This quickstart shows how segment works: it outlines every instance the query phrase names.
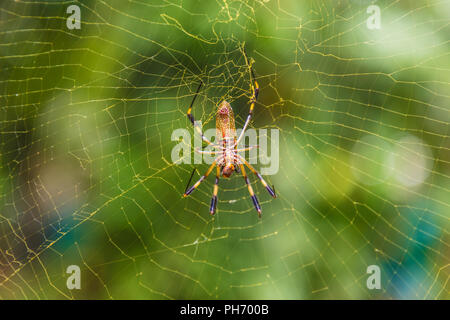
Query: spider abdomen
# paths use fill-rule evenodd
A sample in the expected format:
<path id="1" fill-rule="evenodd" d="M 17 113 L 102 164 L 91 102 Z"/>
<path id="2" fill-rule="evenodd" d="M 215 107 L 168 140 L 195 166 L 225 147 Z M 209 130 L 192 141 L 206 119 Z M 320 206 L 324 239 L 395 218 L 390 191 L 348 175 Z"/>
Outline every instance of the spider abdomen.
<path id="1" fill-rule="evenodd" d="M 233 140 L 233 142 L 236 135 L 235 123 L 234 114 L 230 104 L 224 100 L 218 107 L 216 117 L 216 132 L 217 138 L 226 141 Z"/>

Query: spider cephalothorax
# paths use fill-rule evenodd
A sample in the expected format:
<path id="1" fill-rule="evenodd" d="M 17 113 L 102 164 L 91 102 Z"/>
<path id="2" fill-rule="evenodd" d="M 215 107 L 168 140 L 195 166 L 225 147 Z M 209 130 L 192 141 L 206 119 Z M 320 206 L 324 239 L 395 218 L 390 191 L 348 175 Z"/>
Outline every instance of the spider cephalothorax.
<path id="1" fill-rule="evenodd" d="M 235 169 L 235 168 L 234 164 L 230 163 L 229 163 L 225 165 L 222 170 L 222 176 L 228 178 L 231 176 Z"/>
<path id="2" fill-rule="evenodd" d="M 250 101 L 250 110 L 243 128 L 238 138 L 236 139 L 235 119 L 232 107 L 227 101 L 223 100 L 217 108 L 216 119 L 216 143 L 213 143 L 204 136 L 201 129 L 196 123 L 192 114 L 192 107 L 201 87 L 202 83 L 200 83 L 193 99 L 187 113 L 189 119 L 204 141 L 215 149 L 214 151 L 207 151 L 195 150 L 196 152 L 209 154 L 217 156 L 214 161 L 203 176 L 192 186 L 186 189 L 184 196 L 185 197 L 192 193 L 200 184 L 210 174 L 214 167 L 216 167 L 216 176 L 213 194 L 210 206 L 210 213 L 214 214 L 216 210 L 219 178 L 221 174 L 224 177 L 228 178 L 239 168 L 243 176 L 254 205 L 259 217 L 261 217 L 261 207 L 250 183 L 245 170 L 244 165 L 248 167 L 257 177 L 272 197 L 276 197 L 275 191 L 269 186 L 263 178 L 244 157 L 238 153 L 252 149 L 258 146 L 251 146 L 244 148 L 238 149 L 238 143 L 242 140 L 244 133 L 250 122 L 259 91 L 259 86 L 249 65 L 247 57 L 244 52 L 244 56 L 254 82 L 252 86 L 252 97 Z M 188 187 L 194 173 L 193 170 L 188 185 Z"/>

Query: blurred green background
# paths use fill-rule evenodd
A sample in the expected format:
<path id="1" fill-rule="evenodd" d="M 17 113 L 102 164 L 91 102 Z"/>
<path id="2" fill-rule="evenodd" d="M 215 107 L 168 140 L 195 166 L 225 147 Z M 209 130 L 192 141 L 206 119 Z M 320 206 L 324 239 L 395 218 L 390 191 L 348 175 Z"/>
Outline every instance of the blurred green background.
<path id="1" fill-rule="evenodd" d="M 450 249 L 449 167 L 450 1 L 425 0 L 379 1 L 360 0 L 158 1 L 39 1 L 3 0 L 0 9 L 0 299 L 449 299 Z M 200 80 L 204 83 L 193 112 L 206 128 L 214 127 L 214 109 L 224 97 L 232 103 L 239 128 L 247 115 L 250 95 L 250 76 L 240 49 L 244 42 L 261 88 L 251 128 L 280 129 L 280 170 L 268 178 L 280 196 L 275 200 L 251 177 L 264 213 L 259 221 L 241 177 L 220 181 L 218 212 L 213 218 L 208 213 L 213 184 L 212 177 L 188 198 L 181 198 L 193 165 L 171 163 L 171 149 L 179 142 L 170 140 L 174 129 L 187 128 L 194 134 L 185 113 Z M 66 288 L 68 265 L 81 266 L 81 291 Z M 66 8 L 75 3 L 81 10 L 81 29 L 68 30 Z M 369 265 L 381 267 L 381 290 L 369 290 L 366 285 Z M 368 29 L 369 5 L 380 7 L 381 29 Z M 197 165 L 202 173 L 208 166 Z"/>

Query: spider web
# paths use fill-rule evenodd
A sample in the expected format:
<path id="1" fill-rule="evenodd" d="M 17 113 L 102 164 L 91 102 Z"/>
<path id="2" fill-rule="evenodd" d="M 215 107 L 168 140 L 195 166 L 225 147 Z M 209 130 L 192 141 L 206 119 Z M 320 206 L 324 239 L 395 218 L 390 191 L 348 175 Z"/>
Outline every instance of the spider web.
<path id="1" fill-rule="evenodd" d="M 96 298 L 183 299 L 198 298 L 268 299 L 378 298 L 449 299 L 449 135 L 449 1 L 200 1 L 5 1 L 0 4 L 0 124 L 1 140 L 0 163 L 0 299 Z M 233 105 L 239 129 L 248 113 L 251 79 L 240 48 L 244 43 L 261 89 L 251 128 L 280 129 L 280 170 L 266 179 L 276 186 L 278 198 L 273 200 L 252 176 L 251 181 L 263 208 L 263 217 L 259 221 L 241 176 L 220 180 L 218 211 L 213 218 L 208 213 L 213 184 L 211 176 L 188 199 L 181 198 L 193 165 L 171 162 L 172 131 L 182 127 L 194 132 L 185 114 L 200 80 L 204 83 L 192 113 L 207 128 L 214 128 L 214 107 L 225 98 Z M 68 30 L 66 8 L 73 3 L 81 7 L 81 30 Z M 81 270 L 81 290 L 68 290 L 66 268 L 77 264 Z M 374 3 L 381 11 L 381 30 L 367 28 L 367 8 Z M 381 289 L 369 290 L 366 285 L 369 265 L 380 266 Z M 208 167 L 204 164 L 197 167 L 201 173 Z"/>

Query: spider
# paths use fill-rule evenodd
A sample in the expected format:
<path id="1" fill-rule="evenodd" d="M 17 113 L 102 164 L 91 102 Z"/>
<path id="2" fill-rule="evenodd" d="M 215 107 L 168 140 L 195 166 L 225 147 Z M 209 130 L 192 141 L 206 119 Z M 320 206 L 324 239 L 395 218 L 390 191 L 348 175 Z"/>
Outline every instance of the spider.
<path id="1" fill-rule="evenodd" d="M 234 171 L 241 172 L 246 184 L 259 218 L 261 218 L 261 207 L 247 176 L 244 165 L 248 167 L 256 176 L 272 197 L 276 198 L 275 188 L 270 187 L 259 172 L 242 156 L 238 153 L 249 150 L 258 146 L 251 146 L 239 149 L 237 147 L 242 138 L 252 118 L 253 110 L 259 94 L 259 86 L 255 78 L 252 67 L 249 64 L 245 51 L 243 51 L 246 64 L 250 71 L 251 80 L 255 83 L 251 85 L 252 95 L 250 102 L 250 110 L 242 130 L 238 138 L 236 140 L 236 134 L 234 114 L 230 103 L 224 100 L 218 106 L 216 113 L 216 131 L 217 143 L 213 143 L 203 135 L 201 128 L 196 123 L 192 114 L 192 108 L 202 85 L 201 81 L 199 85 L 187 112 L 187 116 L 197 132 L 201 135 L 202 140 L 213 147 L 215 151 L 204 151 L 197 149 L 193 150 L 199 153 L 204 153 L 217 156 L 208 169 L 195 184 L 188 188 L 196 169 L 194 168 L 185 190 L 183 197 L 187 197 L 205 180 L 216 166 L 216 177 L 210 207 L 210 214 L 214 215 L 216 211 L 219 177 L 229 178 Z"/>

